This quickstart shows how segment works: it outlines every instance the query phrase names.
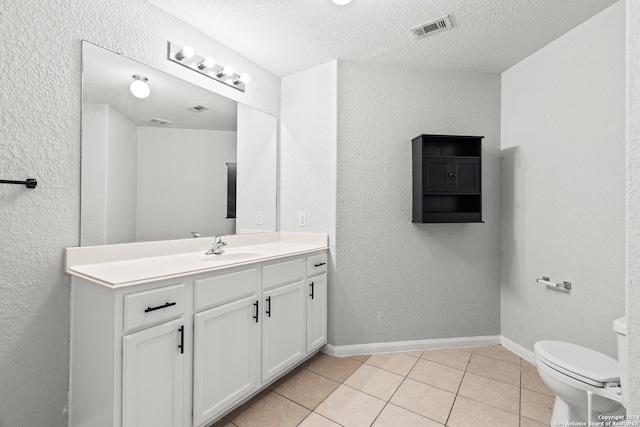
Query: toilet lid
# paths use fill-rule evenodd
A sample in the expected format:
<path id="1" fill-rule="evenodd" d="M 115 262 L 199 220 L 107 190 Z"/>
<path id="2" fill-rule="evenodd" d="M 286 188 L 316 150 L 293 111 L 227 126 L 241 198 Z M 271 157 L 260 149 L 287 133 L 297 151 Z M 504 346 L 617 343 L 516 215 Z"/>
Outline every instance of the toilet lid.
<path id="1" fill-rule="evenodd" d="M 620 381 L 619 366 L 618 361 L 608 356 L 593 350 L 577 345 L 565 342 L 555 341 L 538 341 L 534 346 L 536 354 L 550 363 L 559 367 L 566 373 L 573 373 L 577 376 L 601 383 L 616 382 Z"/>

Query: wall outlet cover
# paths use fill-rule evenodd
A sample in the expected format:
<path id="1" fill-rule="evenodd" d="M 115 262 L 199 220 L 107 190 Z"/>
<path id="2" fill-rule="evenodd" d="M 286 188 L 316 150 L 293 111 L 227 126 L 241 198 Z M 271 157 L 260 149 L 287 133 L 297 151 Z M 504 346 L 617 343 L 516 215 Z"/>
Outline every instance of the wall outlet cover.
<path id="1" fill-rule="evenodd" d="M 263 211 L 257 211 L 256 222 L 257 225 L 262 225 L 263 223 Z"/>
<path id="2" fill-rule="evenodd" d="M 300 212 L 299 213 L 299 218 L 298 225 L 301 227 L 306 227 L 307 223 L 306 218 L 306 212 L 302 211 Z"/>

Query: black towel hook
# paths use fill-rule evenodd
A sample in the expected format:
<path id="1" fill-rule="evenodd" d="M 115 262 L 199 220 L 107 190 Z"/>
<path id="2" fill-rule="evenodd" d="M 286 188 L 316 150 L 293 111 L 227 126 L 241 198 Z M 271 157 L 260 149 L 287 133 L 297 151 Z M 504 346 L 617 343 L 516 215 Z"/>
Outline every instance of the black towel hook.
<path id="1" fill-rule="evenodd" d="M 0 184 L 15 184 L 24 185 L 28 188 L 36 188 L 37 184 L 37 180 L 29 178 L 25 181 L 7 180 L 0 180 Z"/>

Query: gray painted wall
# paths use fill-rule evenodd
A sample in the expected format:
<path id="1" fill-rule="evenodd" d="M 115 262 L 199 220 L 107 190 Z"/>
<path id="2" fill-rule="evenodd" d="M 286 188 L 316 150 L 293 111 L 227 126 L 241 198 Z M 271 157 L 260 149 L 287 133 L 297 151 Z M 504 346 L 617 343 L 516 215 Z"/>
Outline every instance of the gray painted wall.
<path id="1" fill-rule="evenodd" d="M 627 133 L 626 156 L 627 174 L 626 178 L 627 186 L 626 196 L 627 208 L 626 225 L 627 247 L 626 260 L 627 273 L 626 282 L 626 311 L 629 322 L 629 368 L 630 376 L 634 380 L 630 385 L 628 400 L 631 404 L 627 409 L 629 414 L 640 414 L 640 1 L 627 0 L 627 34 L 626 38 L 627 58 Z"/>
<path id="2" fill-rule="evenodd" d="M 534 342 L 544 339 L 567 340 L 616 357 L 616 337 L 611 328 L 613 319 L 624 315 L 624 196 L 625 189 L 624 142 L 624 3 L 617 3 L 553 42 L 502 74 L 502 147 L 503 151 L 502 190 L 503 246 L 501 292 L 501 335 L 532 351 Z M 553 292 L 535 281 L 544 275 L 555 281 L 570 281 L 574 285 L 571 294 Z"/>
<path id="3" fill-rule="evenodd" d="M 4 57 L 0 64 L 0 169 L 4 178 L 23 179 L 34 176 L 40 183 L 35 191 L 16 186 L 0 186 L 0 240 L 3 246 L 0 261 L 0 422 L 2 427 L 27 426 L 67 426 L 67 416 L 63 411 L 67 403 L 69 351 L 69 279 L 63 272 L 63 248 L 79 244 L 81 67 L 81 39 L 86 39 L 153 66 L 167 71 L 276 116 L 280 107 L 280 79 L 180 21 L 141 0 L 123 2 L 102 0 L 74 1 L 51 0 L 47 1 L 4 1 L 0 18 L 0 36 Z M 198 52 L 205 52 L 250 74 L 253 80 L 244 94 L 165 60 L 167 40 L 193 45 Z"/>
<path id="4" fill-rule="evenodd" d="M 499 307 L 500 166 L 500 76 L 493 74 L 421 69 L 366 63 L 338 61 L 337 211 L 335 277 L 330 284 L 329 303 L 329 343 L 339 345 L 494 335 L 500 334 Z M 418 225 L 411 222 L 412 191 L 411 138 L 423 133 L 483 135 L 483 208 L 484 224 L 434 224 Z"/>

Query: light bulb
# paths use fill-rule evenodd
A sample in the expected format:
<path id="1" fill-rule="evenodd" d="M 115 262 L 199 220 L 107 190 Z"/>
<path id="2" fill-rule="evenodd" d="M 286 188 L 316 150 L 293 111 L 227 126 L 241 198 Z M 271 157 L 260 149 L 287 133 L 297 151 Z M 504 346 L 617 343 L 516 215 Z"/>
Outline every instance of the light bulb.
<path id="1" fill-rule="evenodd" d="M 150 92 L 150 88 L 146 82 L 149 80 L 145 77 L 140 75 L 133 75 L 134 81 L 130 85 L 130 91 L 135 97 L 143 99 L 149 96 Z"/>
<path id="2" fill-rule="evenodd" d="M 337 5 L 338 5 L 342 6 L 347 4 L 352 0 L 331 0 Z"/>
<path id="3" fill-rule="evenodd" d="M 176 55 L 176 59 L 181 60 L 187 58 L 191 58 L 193 57 L 195 53 L 193 48 L 189 46 L 184 46 Z"/>
<path id="4" fill-rule="evenodd" d="M 226 76 L 230 76 L 234 74 L 234 70 L 232 66 L 228 65 L 226 65 L 222 70 L 222 74 Z"/>
<path id="5" fill-rule="evenodd" d="M 213 67 L 215 64 L 215 60 L 211 57 L 206 57 L 197 65 L 198 69 L 203 70 L 207 68 Z"/>
<path id="6" fill-rule="evenodd" d="M 237 85 L 238 84 L 243 83 L 245 84 L 250 82 L 250 75 L 245 73 L 236 78 L 233 83 Z"/>

